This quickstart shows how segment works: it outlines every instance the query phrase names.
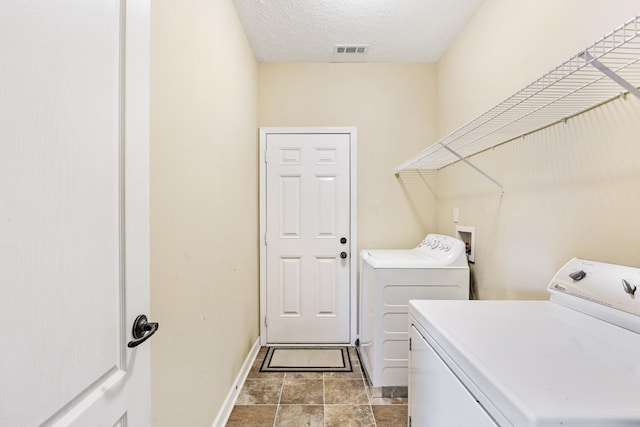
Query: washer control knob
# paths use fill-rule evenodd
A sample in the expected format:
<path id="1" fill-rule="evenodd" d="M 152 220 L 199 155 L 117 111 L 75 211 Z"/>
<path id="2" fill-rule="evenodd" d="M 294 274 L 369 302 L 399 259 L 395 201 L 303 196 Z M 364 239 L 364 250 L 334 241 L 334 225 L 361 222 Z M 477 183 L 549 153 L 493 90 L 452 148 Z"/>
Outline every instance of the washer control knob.
<path id="1" fill-rule="evenodd" d="M 624 291 L 628 294 L 632 296 L 634 296 L 635 293 L 637 289 L 637 287 L 633 284 L 624 279 L 622 279 L 622 283 Z"/>
<path id="2" fill-rule="evenodd" d="M 582 271 L 584 270 L 580 270 L 569 274 L 569 277 L 575 281 L 579 281 L 583 279 L 586 275 L 586 272 Z"/>

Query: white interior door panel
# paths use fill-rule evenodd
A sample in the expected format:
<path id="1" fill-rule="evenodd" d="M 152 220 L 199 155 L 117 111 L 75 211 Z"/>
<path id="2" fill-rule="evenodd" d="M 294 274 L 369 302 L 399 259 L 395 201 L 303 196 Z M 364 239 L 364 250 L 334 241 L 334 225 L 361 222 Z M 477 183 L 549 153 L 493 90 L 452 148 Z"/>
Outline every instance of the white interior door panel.
<path id="1" fill-rule="evenodd" d="M 55 0 L 38 3 L 8 0 L 0 4 L 0 104 L 0 385 L 0 425 L 13 426 L 57 425 L 149 425 L 149 346 L 127 349 L 131 326 L 136 313 L 148 311 L 148 16 L 149 2 L 136 0 L 81 2 Z"/>
<path id="2" fill-rule="evenodd" d="M 266 270 L 267 342 L 272 343 L 347 343 L 350 338 L 351 259 L 347 242 L 351 239 L 350 220 L 351 199 L 350 186 L 350 133 L 269 133 L 266 138 Z"/>

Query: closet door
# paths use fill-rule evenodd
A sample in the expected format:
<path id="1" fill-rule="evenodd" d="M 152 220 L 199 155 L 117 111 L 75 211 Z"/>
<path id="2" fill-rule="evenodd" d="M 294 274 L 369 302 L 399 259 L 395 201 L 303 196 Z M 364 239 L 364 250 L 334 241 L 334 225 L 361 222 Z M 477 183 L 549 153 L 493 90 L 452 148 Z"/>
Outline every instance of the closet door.
<path id="1" fill-rule="evenodd" d="M 41 1 L 3 0 L 0 7 L 0 165 L 0 426 L 72 425 L 77 426 L 149 426 L 149 343 L 128 349 L 134 317 L 149 311 L 148 236 L 148 2 L 139 0 L 89 1 Z"/>

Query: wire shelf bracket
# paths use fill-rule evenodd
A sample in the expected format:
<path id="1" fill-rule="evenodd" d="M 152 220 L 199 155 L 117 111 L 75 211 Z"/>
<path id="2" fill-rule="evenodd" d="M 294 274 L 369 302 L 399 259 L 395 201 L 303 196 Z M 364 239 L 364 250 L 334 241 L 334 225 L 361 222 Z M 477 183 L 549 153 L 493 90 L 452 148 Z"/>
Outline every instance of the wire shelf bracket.
<path id="1" fill-rule="evenodd" d="M 482 175 L 488 179 L 501 189 L 503 195 L 505 193 L 505 187 L 499 182 L 467 159 L 461 156 L 456 152 L 444 144 L 442 147 L 447 150 L 459 159 Z"/>
<path id="2" fill-rule="evenodd" d="M 588 51 L 585 51 L 579 55 L 584 57 L 587 63 L 589 63 L 623 88 L 638 98 L 640 98 L 640 91 L 630 83 L 615 72 L 600 62 L 591 55 Z"/>
<path id="3" fill-rule="evenodd" d="M 501 144 L 560 122 L 618 97 L 622 89 L 640 99 L 640 14 L 634 17 L 502 102 L 423 150 L 394 169 L 396 176 L 406 169 L 438 170 L 461 160 L 490 180 L 504 191 L 504 186 L 469 161 L 469 157 Z"/>

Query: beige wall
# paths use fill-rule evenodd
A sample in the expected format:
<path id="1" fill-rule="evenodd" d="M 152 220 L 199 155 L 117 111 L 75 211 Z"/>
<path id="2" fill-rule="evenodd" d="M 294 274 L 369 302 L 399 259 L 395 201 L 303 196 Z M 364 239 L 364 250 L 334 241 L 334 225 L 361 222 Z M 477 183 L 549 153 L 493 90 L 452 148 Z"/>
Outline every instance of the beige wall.
<path id="1" fill-rule="evenodd" d="M 154 0 L 151 4 L 151 289 L 152 317 L 160 323 L 159 333 L 152 339 L 152 414 L 154 426 L 211 426 L 245 358 L 258 335 L 257 172 L 257 65 L 231 0 Z"/>
<path id="2" fill-rule="evenodd" d="M 407 247 L 417 244 L 426 232 L 435 228 L 435 201 L 429 175 L 424 180 L 416 175 L 400 181 L 394 176 L 392 169 L 435 138 L 435 66 L 430 64 L 330 63 L 315 64 L 285 63 L 260 63 L 259 68 L 259 127 L 282 126 L 357 126 L 358 248 L 395 247 Z"/>
<path id="3" fill-rule="evenodd" d="M 535 0 L 485 0 L 482 5 L 438 64 L 438 126 L 439 136 L 444 136 L 502 101 L 566 60 L 640 12 L 640 3 L 636 0 Z"/>
<path id="4" fill-rule="evenodd" d="M 151 235 L 152 317 L 161 323 L 160 333 L 152 340 L 152 406 L 154 426 L 210 426 L 258 332 L 257 126 L 356 126 L 358 130 L 358 248 L 412 246 L 427 232 L 453 234 L 452 207 L 459 207 L 461 223 L 478 227 L 477 263 L 474 268 L 482 298 L 545 298 L 544 288 L 551 275 L 572 255 L 640 266 L 640 224 L 638 220 L 640 173 L 633 159 L 639 158 L 640 104 L 636 99 L 619 100 L 597 110 L 476 157 L 474 161 L 503 181 L 508 190 L 505 195 L 463 164 L 447 168 L 439 174 L 410 172 L 397 179 L 391 169 L 435 140 L 494 105 L 638 12 L 636 0 L 584 0 L 487 0 L 440 64 L 256 64 L 231 0 L 152 1 L 151 150 Z"/>
<path id="5" fill-rule="evenodd" d="M 546 298 L 545 287 L 555 271 L 572 256 L 640 266 L 640 224 L 635 213 L 640 210 L 640 171 L 633 159 L 639 159 L 640 101 L 631 99 L 619 100 L 568 121 L 476 156 L 472 160 L 505 185 L 507 194 L 501 195 L 497 187 L 466 166 L 457 164 L 444 169 L 438 176 L 438 231 L 453 234 L 452 208 L 460 208 L 460 224 L 477 226 L 476 262 L 474 269 L 481 298 Z M 638 1 L 574 0 L 548 0 L 538 1 L 486 0 L 464 31 L 438 65 L 438 124 L 441 137 L 512 94 L 639 12 Z"/>

